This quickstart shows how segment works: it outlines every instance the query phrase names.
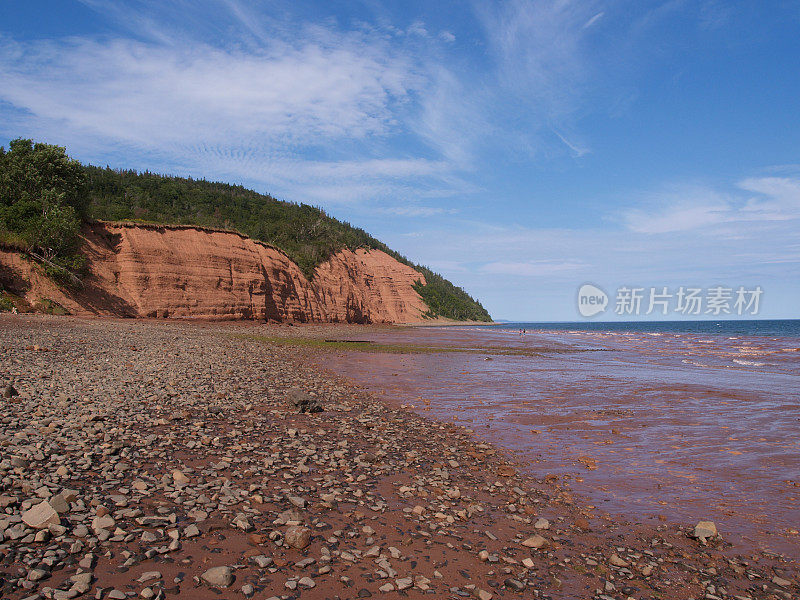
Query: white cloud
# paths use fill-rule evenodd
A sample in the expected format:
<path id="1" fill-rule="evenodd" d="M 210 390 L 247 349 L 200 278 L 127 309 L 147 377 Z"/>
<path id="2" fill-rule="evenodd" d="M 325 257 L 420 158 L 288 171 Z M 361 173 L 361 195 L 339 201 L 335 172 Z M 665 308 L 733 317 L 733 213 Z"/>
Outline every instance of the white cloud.
<path id="1" fill-rule="evenodd" d="M 602 11 L 597 13 L 588 20 L 582 27 L 582 29 L 586 29 L 592 26 L 604 16 L 605 12 Z"/>
<path id="2" fill-rule="evenodd" d="M 256 54 L 196 44 L 186 47 L 162 46 L 127 40 L 100 40 L 78 39 L 20 44 L 5 43 L 0 49 L 0 99 L 27 110 L 33 117 L 46 122 L 63 122 L 75 129 L 119 141 L 142 145 L 185 144 L 201 141 L 216 146 L 233 140 L 276 140 L 290 144 L 314 144 L 316 139 L 363 138 L 368 135 L 384 134 L 394 126 L 393 103 L 402 101 L 415 84 L 410 66 L 376 46 L 366 47 L 344 36 L 337 48 L 327 48 L 310 42 L 292 45 L 275 41 L 267 50 Z"/>
<path id="3" fill-rule="evenodd" d="M 370 159 L 361 161 L 311 162 L 304 163 L 305 175 L 327 177 L 333 176 L 352 179 L 383 177 L 437 176 L 450 167 L 442 161 L 432 161 L 424 159 L 416 158 L 414 159 Z"/>
<path id="4" fill-rule="evenodd" d="M 771 220 L 784 220 L 800 218 L 800 179 L 784 177 L 747 178 L 738 184 L 741 189 L 760 195 L 750 199 L 742 210 L 742 214 L 747 217 Z"/>
<path id="5" fill-rule="evenodd" d="M 495 132 L 486 117 L 489 103 L 485 91 L 468 87 L 462 79 L 445 67 L 432 67 L 431 82 L 424 95 L 420 96 L 420 114 L 410 125 L 419 136 L 430 146 L 438 151 L 445 159 L 462 168 L 468 168 L 476 158 L 479 149 Z"/>
<path id="6" fill-rule="evenodd" d="M 436 256 L 442 273 L 480 299 L 495 317 L 575 320 L 574 295 L 579 285 L 590 280 L 610 290 L 621 286 L 760 285 L 765 289 L 769 314 L 777 318 L 791 316 L 800 278 L 800 244 L 797 233 L 800 216 L 800 178 L 755 177 L 741 180 L 719 190 L 708 186 L 674 186 L 662 191 L 640 195 L 639 200 L 651 208 L 631 210 L 621 216 L 610 212 L 593 227 L 551 229 L 520 224 L 499 226 L 460 218 L 453 227 L 431 226 L 410 234 L 384 235 L 384 241 L 414 261 L 426 256 Z"/>
<path id="7" fill-rule="evenodd" d="M 407 33 L 410 35 L 414 35 L 425 38 L 431 37 L 423 22 L 416 21 L 408 28 Z"/>
<path id="8" fill-rule="evenodd" d="M 587 1 L 554 0 L 539 2 L 528 2 L 524 0 L 511 0 L 502 3 L 485 3 L 479 9 L 490 46 L 498 63 L 501 81 L 505 93 L 513 93 L 531 111 L 531 118 L 542 123 L 557 122 L 568 117 L 575 109 L 581 96 L 580 87 L 588 78 L 587 66 L 590 61 L 583 43 L 589 33 L 583 26 L 597 14 L 597 2 Z"/>
<path id="9" fill-rule="evenodd" d="M 441 67 L 436 57 L 427 64 L 429 83 L 419 98 L 421 109 L 419 118 L 411 124 L 415 131 L 446 158 L 466 170 L 489 154 L 532 155 L 563 155 L 565 150 L 578 159 L 590 152 L 590 146 L 574 125 L 574 116 L 583 103 L 584 89 L 593 76 L 589 65 L 591 58 L 583 43 L 591 33 L 585 25 L 592 19 L 598 20 L 602 14 L 594 9 L 596 2 L 510 0 L 502 3 L 473 2 L 473 7 L 485 34 L 487 51 L 491 65 L 487 70 L 477 69 L 475 65 Z"/>
<path id="10" fill-rule="evenodd" d="M 631 210 L 624 216 L 628 228 L 637 233 L 654 234 L 659 234 L 677 232 L 717 225 L 728 220 L 730 211 L 729 206 L 725 204 L 705 205 L 695 206 L 681 203 L 657 213 L 653 213 L 638 209 Z"/>
<path id="11" fill-rule="evenodd" d="M 137 167 L 190 175 L 244 181 L 285 198 L 313 203 L 356 202 L 387 199 L 448 197 L 472 189 L 456 173 L 458 168 L 448 156 L 421 157 L 418 153 L 392 159 L 391 139 L 411 132 L 419 104 L 433 81 L 421 60 L 368 26 L 351 32 L 314 24 L 296 27 L 255 16 L 249 6 L 236 0 L 224 0 L 231 13 L 219 15 L 241 25 L 247 21 L 253 44 L 211 45 L 134 16 L 143 13 L 134 7 L 97 0 L 86 0 L 87 4 L 130 26 L 141 39 L 111 38 L 77 38 L 18 42 L 0 37 L 0 107 L 7 131 L 67 144 L 71 151 L 106 161 L 111 148 L 147 157 Z M 420 36 L 425 26 L 417 22 L 413 27 Z M 144 3 L 155 10 L 172 11 L 167 8 Z"/>
<path id="12" fill-rule="evenodd" d="M 481 272 L 495 274 L 508 275 L 526 277 L 544 277 L 551 276 L 557 273 L 562 273 L 566 271 L 573 271 L 586 268 L 587 264 L 581 261 L 559 260 L 535 260 L 533 261 L 513 262 L 503 261 L 487 263 L 480 268 Z"/>
<path id="13" fill-rule="evenodd" d="M 650 194 L 645 197 L 645 204 L 651 208 L 633 208 L 622 214 L 622 220 L 630 230 L 638 233 L 661 234 L 701 229 L 707 234 L 719 233 L 730 236 L 745 227 L 756 222 L 800 219 L 800 179 L 771 177 L 742 179 L 736 186 L 736 190 L 726 193 L 711 188 L 697 186 L 683 187 L 658 194 Z M 757 195 L 743 195 L 743 191 L 753 193 Z"/>
<path id="14" fill-rule="evenodd" d="M 410 205 L 412 206 L 397 206 L 384 208 L 381 212 L 394 215 L 406 217 L 428 217 L 436 215 L 449 214 L 457 214 L 459 209 L 448 209 L 440 207 L 420 206 Z"/>
<path id="15" fill-rule="evenodd" d="M 474 167 L 499 153 L 535 152 L 543 142 L 579 158 L 590 149 L 570 124 L 564 99 L 574 96 L 581 63 L 581 26 L 599 12 L 570 2 L 529 3 L 515 0 L 499 9 L 476 5 L 494 62 L 479 68 L 446 59 L 447 48 L 456 36 L 446 29 L 436 34 L 421 20 L 404 29 L 363 23 L 347 31 L 332 20 L 293 22 L 287 5 L 266 13 L 241 0 L 223 0 L 213 3 L 83 0 L 85 4 L 132 32 L 130 37 L 79 37 L 21 42 L 0 38 L 0 112 L 7 132 L 57 141 L 91 160 L 106 160 L 114 149 L 127 159 L 132 153 L 146 158 L 134 166 L 211 177 L 231 177 L 292 198 L 314 202 L 366 200 L 388 196 L 444 197 L 475 192 L 477 186 L 465 183 Z M 405 155 L 392 158 L 395 140 L 401 140 Z M 551 128 L 558 128 L 561 145 L 547 139 Z"/>
<path id="16" fill-rule="evenodd" d="M 589 148 L 585 146 L 569 140 L 559 132 L 555 130 L 553 130 L 556 136 L 571 150 L 573 155 L 579 158 L 591 152 Z"/>

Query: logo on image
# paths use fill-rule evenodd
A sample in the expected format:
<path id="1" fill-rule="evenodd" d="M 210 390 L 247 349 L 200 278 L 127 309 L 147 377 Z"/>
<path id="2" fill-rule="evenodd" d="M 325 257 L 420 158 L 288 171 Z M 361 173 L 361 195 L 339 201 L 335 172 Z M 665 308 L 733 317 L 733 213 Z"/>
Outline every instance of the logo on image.
<path id="1" fill-rule="evenodd" d="M 592 284 L 586 283 L 579 288 L 578 295 L 578 309 L 580 314 L 584 317 L 591 317 L 596 315 L 605 311 L 608 305 L 609 301 L 608 295 L 600 288 Z"/>

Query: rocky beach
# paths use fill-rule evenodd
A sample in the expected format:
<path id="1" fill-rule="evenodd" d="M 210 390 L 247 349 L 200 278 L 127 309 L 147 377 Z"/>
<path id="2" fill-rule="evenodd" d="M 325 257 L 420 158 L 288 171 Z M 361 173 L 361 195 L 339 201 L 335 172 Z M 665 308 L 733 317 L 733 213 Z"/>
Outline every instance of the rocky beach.
<path id="1" fill-rule="evenodd" d="M 316 367 L 319 347 L 275 342 L 297 330 L 312 339 L 336 339 L 341 325 L 306 326 L 102 319 L 32 315 L 1 315 L 2 362 L 0 566 L 3 599 L 132 598 L 454 598 L 738 599 L 798 598 L 798 554 L 736 549 L 712 522 L 654 523 L 636 517 L 605 514 L 573 493 L 560 476 L 525 472 L 505 453 L 457 424 L 425 418 Z"/>

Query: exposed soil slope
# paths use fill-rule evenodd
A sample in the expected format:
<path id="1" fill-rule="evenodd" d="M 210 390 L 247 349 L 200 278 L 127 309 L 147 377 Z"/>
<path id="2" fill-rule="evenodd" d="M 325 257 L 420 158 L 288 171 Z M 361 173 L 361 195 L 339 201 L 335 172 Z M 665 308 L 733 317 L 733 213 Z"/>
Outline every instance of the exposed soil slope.
<path id="1" fill-rule="evenodd" d="M 45 299 L 55 301 L 74 314 L 212 319 L 248 319 L 307 322 L 349 322 L 356 323 L 419 322 L 427 307 L 413 287 L 416 280 L 425 281 L 424 275 L 379 250 L 342 250 L 317 267 L 313 280 L 309 282 L 297 265 L 280 250 L 237 233 L 187 226 L 153 226 L 122 223 L 96 223 L 85 227 L 84 251 L 89 261 L 90 274 L 85 280 L 84 289 L 72 292 L 59 289 L 37 273 L 37 268 L 13 251 L 0 249 L 0 278 L 5 286 L 35 305 Z"/>

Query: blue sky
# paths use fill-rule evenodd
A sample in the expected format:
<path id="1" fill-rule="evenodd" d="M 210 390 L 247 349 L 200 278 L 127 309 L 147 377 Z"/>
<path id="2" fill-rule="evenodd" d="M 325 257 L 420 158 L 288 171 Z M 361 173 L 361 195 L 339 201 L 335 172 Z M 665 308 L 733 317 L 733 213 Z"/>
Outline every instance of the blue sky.
<path id="1" fill-rule="evenodd" d="M 478 297 L 497 319 L 576 320 L 576 288 L 589 280 L 612 293 L 620 286 L 762 286 L 762 317 L 800 318 L 800 4 L 796 1 L 569 1 L 383 2 L 105 1 L 0 2 L 0 144 L 21 136 L 63 145 L 81 161 L 241 183 L 280 198 L 319 205 L 337 217 L 364 228 L 410 258 L 431 266 Z"/>

